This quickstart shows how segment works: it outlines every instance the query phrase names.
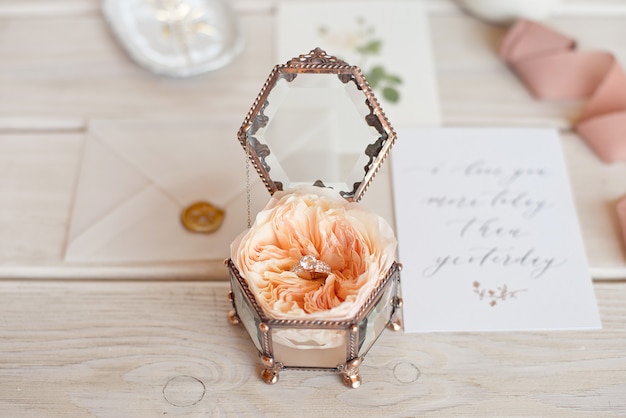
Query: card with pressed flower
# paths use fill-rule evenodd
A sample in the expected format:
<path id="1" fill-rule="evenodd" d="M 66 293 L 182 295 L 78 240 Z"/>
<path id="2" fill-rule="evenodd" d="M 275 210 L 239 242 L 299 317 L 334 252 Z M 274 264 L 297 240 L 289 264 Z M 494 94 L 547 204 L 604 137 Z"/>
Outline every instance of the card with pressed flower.
<path id="1" fill-rule="evenodd" d="M 400 261 L 403 265 L 402 278 L 405 329 L 409 332 L 593 329 L 601 326 L 579 226 L 558 135 L 555 131 L 535 129 L 415 129 L 399 130 L 397 146 L 392 150 L 392 174 L 394 187 L 396 223 Z"/>
<path id="2" fill-rule="evenodd" d="M 318 46 L 330 54 L 360 67 L 394 127 L 437 126 L 441 122 L 436 81 L 427 16 L 421 2 L 394 1 L 340 2 L 309 2 L 281 3 L 278 10 L 277 41 L 277 61 L 281 63 Z"/>

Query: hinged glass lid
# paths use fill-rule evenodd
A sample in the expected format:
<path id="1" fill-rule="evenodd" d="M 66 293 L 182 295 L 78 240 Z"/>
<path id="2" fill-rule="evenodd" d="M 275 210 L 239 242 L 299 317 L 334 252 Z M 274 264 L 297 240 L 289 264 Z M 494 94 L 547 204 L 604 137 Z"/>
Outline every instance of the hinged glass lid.
<path id="1" fill-rule="evenodd" d="M 238 133 L 238 138 L 270 193 L 304 184 L 333 188 L 346 199 L 356 201 L 360 199 L 388 154 L 396 135 L 359 68 L 329 55 L 319 48 L 291 60 L 285 64 L 275 66 L 245 119 Z"/>

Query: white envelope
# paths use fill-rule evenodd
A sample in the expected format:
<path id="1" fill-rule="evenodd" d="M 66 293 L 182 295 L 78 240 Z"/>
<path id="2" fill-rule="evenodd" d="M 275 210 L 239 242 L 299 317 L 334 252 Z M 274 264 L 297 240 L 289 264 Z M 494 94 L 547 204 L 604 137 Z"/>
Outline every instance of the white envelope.
<path id="1" fill-rule="evenodd" d="M 230 242 L 246 228 L 247 221 L 245 153 L 235 136 L 242 120 L 95 120 L 90 122 L 77 186 L 65 256 L 67 262 L 102 263 L 225 259 L 228 255 Z M 189 233 L 181 224 L 180 214 L 185 207 L 199 200 L 204 200 L 226 211 L 224 221 L 218 230 L 210 234 Z M 252 216 L 268 202 L 269 194 L 258 178 L 254 170 L 250 166 L 250 179 L 252 186 Z"/>

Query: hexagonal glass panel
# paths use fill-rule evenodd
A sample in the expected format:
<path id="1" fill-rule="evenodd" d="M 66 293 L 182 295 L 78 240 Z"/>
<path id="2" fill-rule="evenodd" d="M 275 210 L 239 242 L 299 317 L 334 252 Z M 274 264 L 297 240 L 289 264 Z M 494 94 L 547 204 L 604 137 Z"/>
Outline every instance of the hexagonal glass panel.
<path id="1" fill-rule="evenodd" d="M 394 309 L 394 300 L 396 284 L 396 280 L 389 280 L 384 289 L 382 296 L 375 304 L 359 325 L 359 346 L 358 355 L 363 356 L 369 349 L 381 334 L 388 324 Z"/>
<path id="2" fill-rule="evenodd" d="M 294 59 L 285 64 L 275 67 L 242 126 L 238 136 L 271 193 L 305 184 L 334 188 L 348 200 L 359 200 L 383 161 L 395 139 L 395 134 L 359 69 L 333 57 L 318 49 Z"/>
<path id="3" fill-rule="evenodd" d="M 376 129 L 366 124 L 365 117 L 369 112 L 362 94 L 352 80 L 344 84 L 335 74 L 300 74 L 291 81 L 283 77 L 279 78 L 268 97 L 264 114 L 269 118 L 268 124 L 257 132 L 257 139 L 261 142 L 267 144 L 272 152 L 265 160 L 271 168 L 271 176 L 274 181 L 280 181 L 287 189 L 302 184 L 311 184 L 316 182 L 338 190 L 348 192 L 352 190 L 354 183 L 362 181 L 369 159 L 365 153 L 364 144 L 375 143 L 379 135 Z"/>
<path id="4" fill-rule="evenodd" d="M 346 362 L 347 356 L 347 331 L 340 329 L 323 329 L 289 328 L 272 327 L 271 333 L 272 337 L 273 355 L 276 360 L 282 363 L 287 367 L 297 367 L 334 368 Z"/>
<path id="5" fill-rule="evenodd" d="M 240 284 L 235 278 L 231 276 L 231 287 L 233 294 L 235 310 L 241 322 L 251 338 L 258 351 L 262 351 L 261 346 L 261 333 L 259 330 L 260 318 L 246 299 Z"/>

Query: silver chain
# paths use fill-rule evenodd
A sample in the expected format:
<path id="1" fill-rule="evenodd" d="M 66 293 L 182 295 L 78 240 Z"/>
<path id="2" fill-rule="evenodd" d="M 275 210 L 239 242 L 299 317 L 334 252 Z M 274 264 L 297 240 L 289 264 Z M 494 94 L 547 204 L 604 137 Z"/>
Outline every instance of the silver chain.
<path id="1" fill-rule="evenodd" d="M 248 138 L 246 138 L 246 153 L 245 157 L 246 165 L 246 194 L 247 216 L 247 228 L 250 229 L 252 225 L 251 216 L 251 196 L 250 173 L 250 158 L 249 160 L 250 152 L 250 142 Z"/>

